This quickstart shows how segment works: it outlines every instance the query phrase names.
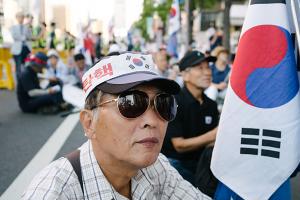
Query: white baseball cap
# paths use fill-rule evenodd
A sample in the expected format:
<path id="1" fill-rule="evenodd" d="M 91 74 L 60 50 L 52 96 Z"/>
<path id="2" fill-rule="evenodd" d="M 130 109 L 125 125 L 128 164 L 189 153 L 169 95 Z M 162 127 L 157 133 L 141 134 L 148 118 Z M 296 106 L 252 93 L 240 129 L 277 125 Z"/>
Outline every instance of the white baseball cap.
<path id="1" fill-rule="evenodd" d="M 118 44 L 111 44 L 109 48 L 108 54 L 109 53 L 118 52 L 120 52 L 120 48 Z"/>
<path id="2" fill-rule="evenodd" d="M 50 49 L 47 53 L 48 58 L 53 57 L 51 56 L 56 56 L 54 57 L 59 58 L 59 55 L 56 50 L 52 49 Z"/>
<path id="3" fill-rule="evenodd" d="M 127 90 L 138 85 L 142 83 L 149 82 L 162 90 L 171 94 L 176 94 L 180 91 L 180 87 L 175 81 L 165 78 L 158 74 L 154 67 L 155 66 L 151 54 L 146 54 L 129 52 L 125 52 L 113 56 L 105 57 L 98 62 L 83 75 L 82 80 L 83 89 L 86 99 L 93 89 L 97 87 L 102 91 L 106 93 L 117 94 Z"/>

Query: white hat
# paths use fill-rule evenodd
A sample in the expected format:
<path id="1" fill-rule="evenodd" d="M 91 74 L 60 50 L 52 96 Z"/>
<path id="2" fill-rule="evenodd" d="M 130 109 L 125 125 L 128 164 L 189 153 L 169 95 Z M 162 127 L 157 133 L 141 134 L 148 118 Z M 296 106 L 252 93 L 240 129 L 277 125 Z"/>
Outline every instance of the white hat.
<path id="1" fill-rule="evenodd" d="M 97 63 L 83 75 L 82 80 L 83 90 L 86 98 L 97 85 L 100 90 L 107 93 L 116 94 L 127 90 L 142 83 L 151 81 L 151 83 L 164 91 L 172 94 L 176 94 L 180 91 L 180 87 L 175 81 L 167 79 L 158 74 L 154 67 L 152 56 L 149 54 L 134 53 L 130 52 L 126 52 L 115 56 L 105 57 Z"/>
<path id="2" fill-rule="evenodd" d="M 52 49 L 50 49 L 47 53 L 47 55 L 49 58 L 53 56 L 54 56 L 58 58 L 59 58 L 59 55 L 56 50 Z"/>
<path id="3" fill-rule="evenodd" d="M 109 53 L 118 52 L 120 52 L 120 48 L 118 44 L 111 44 L 109 48 L 108 54 Z"/>

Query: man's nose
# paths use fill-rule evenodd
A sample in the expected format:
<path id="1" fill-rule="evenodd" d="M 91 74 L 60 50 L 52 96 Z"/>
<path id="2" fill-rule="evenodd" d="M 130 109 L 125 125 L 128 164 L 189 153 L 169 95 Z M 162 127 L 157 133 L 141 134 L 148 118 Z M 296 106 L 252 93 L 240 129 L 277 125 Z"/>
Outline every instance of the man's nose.
<path id="1" fill-rule="evenodd" d="M 212 73 L 210 68 L 206 68 L 204 71 L 204 74 L 207 75 L 211 75 Z"/>
<path id="2" fill-rule="evenodd" d="M 153 128 L 157 126 L 158 122 L 160 119 L 160 117 L 158 113 L 157 113 L 153 104 L 152 103 L 141 117 L 143 118 L 143 126 L 144 128 L 148 127 Z"/>

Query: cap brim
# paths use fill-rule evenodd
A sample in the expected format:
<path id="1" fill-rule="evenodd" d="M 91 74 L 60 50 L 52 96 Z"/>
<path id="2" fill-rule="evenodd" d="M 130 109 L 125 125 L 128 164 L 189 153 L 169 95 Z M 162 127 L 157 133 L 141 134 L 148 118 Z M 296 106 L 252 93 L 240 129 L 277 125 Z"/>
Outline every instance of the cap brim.
<path id="1" fill-rule="evenodd" d="M 180 87 L 175 81 L 164 78 L 155 74 L 137 73 L 133 74 L 128 75 L 115 78 L 108 81 L 99 85 L 98 88 L 102 91 L 106 93 L 117 94 L 123 92 L 141 84 L 150 84 L 158 88 L 163 91 L 171 94 L 175 94 L 179 93 L 180 89 Z M 136 80 L 136 82 L 132 82 L 132 80 Z"/>
<path id="2" fill-rule="evenodd" d="M 206 57 L 204 57 L 203 59 L 203 57 L 196 60 L 192 63 L 191 62 L 191 66 L 193 66 L 197 65 L 202 62 L 204 61 L 211 62 L 215 62 L 216 61 L 216 57 L 210 56 Z"/>

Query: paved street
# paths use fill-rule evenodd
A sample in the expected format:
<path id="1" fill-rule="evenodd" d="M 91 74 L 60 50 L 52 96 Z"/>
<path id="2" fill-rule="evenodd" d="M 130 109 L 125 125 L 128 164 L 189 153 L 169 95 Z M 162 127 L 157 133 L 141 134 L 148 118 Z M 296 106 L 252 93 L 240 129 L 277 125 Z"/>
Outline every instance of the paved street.
<path id="1" fill-rule="evenodd" d="M 78 115 L 67 117 L 62 117 L 59 115 L 47 115 L 25 114 L 20 111 L 17 103 L 15 93 L 5 90 L 0 90 L 0 153 L 1 151 L 0 158 L 1 162 L 0 169 L 0 196 L 1 194 L 0 200 L 6 200 L 19 199 L 18 195 L 19 195 L 18 191 L 23 191 L 24 188 L 17 188 L 17 191 L 12 194 L 8 194 L 9 198 L 3 196 L 4 193 L 11 184 L 21 180 L 20 175 L 28 163 L 35 162 L 35 166 L 44 162 L 43 159 L 51 158 L 51 160 L 66 154 L 77 147 L 85 141 L 80 124 L 74 120 Z M 293 194 L 293 200 L 300 200 L 300 174 L 294 179 L 292 180 Z M 64 137 L 68 140 L 62 139 L 62 146 L 57 146 L 56 142 L 51 146 L 47 146 L 47 149 L 41 150 L 45 143 L 49 143 L 50 137 L 55 135 L 56 138 Z M 34 174 L 35 170 L 25 169 L 31 172 L 26 171 L 25 179 L 21 181 L 26 183 L 27 179 L 31 179 L 30 174 Z M 36 162 L 32 159 L 37 154 L 39 154 L 41 159 Z M 62 125 L 65 120 L 70 120 L 73 122 L 68 123 L 66 127 Z M 64 133 L 70 131 L 70 135 L 64 135 Z M 58 152 L 54 155 L 50 155 L 52 152 Z M 70 124 L 75 123 L 74 128 Z M 11 196 L 15 194 L 14 198 Z M 41 169 L 44 166 L 40 166 Z"/>
<path id="2" fill-rule="evenodd" d="M 64 118 L 59 115 L 48 115 L 26 114 L 22 113 L 19 109 L 15 94 L 15 93 L 4 90 L 0 90 L 0 135 L 1 137 L 0 142 L 1 162 L 0 169 L 1 173 L 0 178 L 0 195 L 2 195 L 5 191 L 14 181 L 19 174 L 39 151 L 41 148 L 60 125 L 66 118 Z M 73 150 L 85 141 L 80 125 L 77 122 L 75 127 L 71 132 L 67 140 L 60 149 L 57 149 L 58 153 L 52 157 L 55 159 Z M 52 149 L 48 149 L 49 153 L 56 150 Z M 1 196 L 0 199 L 2 200 L 4 196 Z"/>

